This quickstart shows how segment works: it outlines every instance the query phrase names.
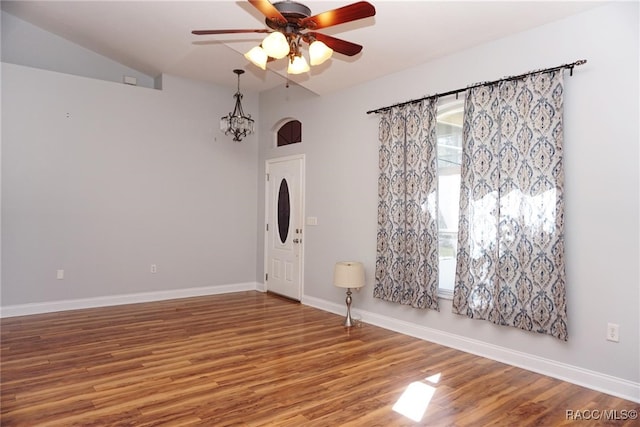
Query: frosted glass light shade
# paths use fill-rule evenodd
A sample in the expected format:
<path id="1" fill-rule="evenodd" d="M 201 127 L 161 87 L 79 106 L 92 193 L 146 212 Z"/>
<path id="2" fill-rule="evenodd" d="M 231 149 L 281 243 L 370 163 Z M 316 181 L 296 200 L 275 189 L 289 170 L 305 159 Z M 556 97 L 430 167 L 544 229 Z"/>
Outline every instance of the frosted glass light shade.
<path id="1" fill-rule="evenodd" d="M 288 71 L 287 69 L 288 74 L 299 74 L 310 71 L 310 68 L 306 60 L 303 56 L 295 56 L 289 61 Z"/>
<path id="2" fill-rule="evenodd" d="M 268 58 L 268 56 L 264 49 L 259 46 L 256 46 L 249 51 L 244 55 L 247 59 L 257 66 L 264 70 L 266 69 L 266 65 Z"/>
<path id="3" fill-rule="evenodd" d="M 263 40 L 262 44 L 262 48 L 266 53 L 267 55 L 276 59 L 281 59 L 288 55 L 290 51 L 290 47 L 288 42 L 286 38 L 281 32 L 276 31 L 271 33 Z"/>
<path id="4" fill-rule="evenodd" d="M 343 288 L 359 288 L 364 286 L 365 284 L 364 268 L 362 262 L 346 261 L 336 263 L 334 269 L 334 285 Z"/>
<path id="5" fill-rule="evenodd" d="M 309 49 L 310 64 L 313 66 L 321 64 L 331 57 L 334 49 L 329 48 L 326 44 L 320 41 L 316 40 L 310 44 Z"/>

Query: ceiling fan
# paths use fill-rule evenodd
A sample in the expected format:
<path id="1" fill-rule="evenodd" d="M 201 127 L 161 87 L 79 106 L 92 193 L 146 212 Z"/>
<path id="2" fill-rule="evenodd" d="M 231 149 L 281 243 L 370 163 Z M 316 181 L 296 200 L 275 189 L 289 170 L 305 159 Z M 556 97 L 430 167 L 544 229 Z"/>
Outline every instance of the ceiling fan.
<path id="1" fill-rule="evenodd" d="M 373 5 L 365 1 L 361 1 L 315 15 L 311 16 L 311 10 L 306 6 L 295 1 L 288 0 L 272 3 L 268 0 L 248 0 L 250 4 L 260 11 L 265 17 L 267 29 L 193 30 L 192 35 L 209 35 L 239 33 L 264 33 L 268 34 L 259 46 L 255 47 L 245 54 L 246 58 L 264 70 L 268 61 L 289 57 L 288 74 L 298 74 L 306 72 L 310 69 L 300 49 L 303 42 L 309 45 L 309 55 L 311 65 L 318 65 L 329 59 L 334 51 L 347 56 L 354 56 L 364 48 L 360 45 L 314 31 L 321 29 L 373 16 L 376 12 Z"/>

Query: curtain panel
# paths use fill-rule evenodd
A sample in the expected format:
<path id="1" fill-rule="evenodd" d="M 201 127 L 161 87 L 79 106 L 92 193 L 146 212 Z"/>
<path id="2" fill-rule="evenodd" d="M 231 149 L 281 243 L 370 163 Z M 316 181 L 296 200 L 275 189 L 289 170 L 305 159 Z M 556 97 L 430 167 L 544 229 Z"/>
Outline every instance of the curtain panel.
<path id="1" fill-rule="evenodd" d="M 394 107 L 380 116 L 379 131 L 378 224 L 377 237 L 377 249 L 374 297 L 418 308 L 438 309 L 438 297 L 437 178 L 436 100 L 432 99 L 400 107 Z"/>
<path id="2" fill-rule="evenodd" d="M 563 73 L 558 72 L 534 74 L 522 79 L 473 88 L 468 91 L 464 116 L 458 251 L 453 306 L 454 313 L 553 336 L 561 340 L 567 341 L 564 251 L 564 185 L 562 144 L 563 140 Z"/>

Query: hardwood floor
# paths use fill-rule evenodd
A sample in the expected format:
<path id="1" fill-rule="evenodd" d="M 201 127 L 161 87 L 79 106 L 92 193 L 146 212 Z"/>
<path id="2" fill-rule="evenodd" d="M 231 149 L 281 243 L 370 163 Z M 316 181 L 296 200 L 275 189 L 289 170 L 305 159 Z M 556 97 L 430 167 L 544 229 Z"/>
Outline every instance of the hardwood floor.
<path id="1" fill-rule="evenodd" d="M 347 330 L 341 326 L 342 317 L 258 292 L 240 293 L 10 318 L 1 320 L 1 426 L 367 426 L 486 426 L 490 425 L 551 426 L 573 424 L 572 416 L 593 416 L 592 410 L 608 411 L 606 417 L 624 418 L 639 408 L 637 404 L 517 368 L 365 324 Z M 417 399 L 408 405 L 411 410 L 429 404 L 419 423 L 391 409 L 402 396 L 417 389 Z M 604 420 L 596 425 L 636 425 L 633 420 Z M 577 425 L 595 425 L 584 420 Z"/>

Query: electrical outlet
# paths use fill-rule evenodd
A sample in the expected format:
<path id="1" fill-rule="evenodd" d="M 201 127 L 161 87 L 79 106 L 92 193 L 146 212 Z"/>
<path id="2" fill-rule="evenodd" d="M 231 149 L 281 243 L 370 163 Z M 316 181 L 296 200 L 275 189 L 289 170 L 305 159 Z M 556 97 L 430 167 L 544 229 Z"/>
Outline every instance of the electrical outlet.
<path id="1" fill-rule="evenodd" d="M 64 270 L 62 269 L 58 269 L 56 273 L 56 279 L 59 280 L 63 280 L 64 278 Z"/>
<path id="2" fill-rule="evenodd" d="M 619 325 L 617 324 L 612 323 L 608 323 L 607 328 L 607 332 L 606 339 L 609 341 L 615 342 L 619 342 Z"/>
<path id="3" fill-rule="evenodd" d="M 155 264 L 151 264 L 150 269 L 150 273 L 157 273 L 157 265 Z"/>

